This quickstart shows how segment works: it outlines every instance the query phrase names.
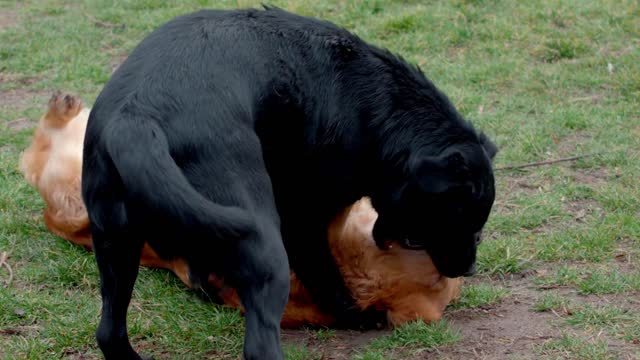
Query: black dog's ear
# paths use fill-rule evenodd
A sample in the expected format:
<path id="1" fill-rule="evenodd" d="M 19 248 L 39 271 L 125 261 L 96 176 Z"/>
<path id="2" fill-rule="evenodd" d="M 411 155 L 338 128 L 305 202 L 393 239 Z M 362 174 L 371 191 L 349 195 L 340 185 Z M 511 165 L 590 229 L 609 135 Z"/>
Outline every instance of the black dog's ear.
<path id="1" fill-rule="evenodd" d="M 455 151 L 448 154 L 438 156 L 420 155 L 414 157 L 409 163 L 409 168 L 411 180 L 410 183 L 417 186 L 422 192 L 434 194 L 439 193 L 443 193 L 453 186 L 460 186 L 460 180 L 464 180 L 464 175 L 468 169 L 463 155 L 459 151 Z"/>
<path id="2" fill-rule="evenodd" d="M 487 153 L 490 159 L 493 160 L 495 156 L 498 152 L 498 149 L 496 145 L 482 132 L 479 135 L 479 139 L 481 144 Z"/>

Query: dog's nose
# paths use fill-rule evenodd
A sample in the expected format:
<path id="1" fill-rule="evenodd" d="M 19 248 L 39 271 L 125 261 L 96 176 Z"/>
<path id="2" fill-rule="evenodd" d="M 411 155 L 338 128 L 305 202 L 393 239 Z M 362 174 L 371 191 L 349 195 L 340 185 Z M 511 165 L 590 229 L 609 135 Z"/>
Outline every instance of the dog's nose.
<path id="1" fill-rule="evenodd" d="M 474 243 L 477 247 L 482 241 L 482 234 L 483 233 L 479 232 L 475 234 L 474 235 Z"/>
<path id="2" fill-rule="evenodd" d="M 463 275 L 465 277 L 469 277 L 475 274 L 477 270 L 476 264 L 474 263 Z"/>

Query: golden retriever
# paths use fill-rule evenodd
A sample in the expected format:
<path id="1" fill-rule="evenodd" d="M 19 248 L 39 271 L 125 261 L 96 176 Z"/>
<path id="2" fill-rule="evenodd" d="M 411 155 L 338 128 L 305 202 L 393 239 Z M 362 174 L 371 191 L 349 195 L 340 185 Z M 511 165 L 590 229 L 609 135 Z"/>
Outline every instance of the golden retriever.
<path id="1" fill-rule="evenodd" d="M 368 198 L 363 198 L 337 215 L 328 230 L 328 238 L 332 252 L 347 286 L 360 309 L 373 307 L 386 312 L 389 322 L 396 326 L 408 321 L 416 320 L 433 321 L 441 318 L 445 308 L 460 292 L 461 278 L 451 279 L 440 275 L 426 252 L 410 250 L 392 244 L 388 250 L 379 250 L 372 236 L 372 231 L 377 215 Z M 20 161 L 20 169 L 26 180 L 39 191 L 46 204 L 43 215 L 45 223 L 49 230 L 58 236 L 90 250 L 92 246 L 87 213 L 80 195 L 83 139 L 90 110 L 77 96 L 57 92 L 51 98 L 46 112 L 35 129 L 31 145 L 24 152 Z M 336 320 L 332 315 L 322 312 L 292 271 L 289 300 L 282 319 L 282 327 L 292 328 L 306 325 L 321 326 L 331 326 Z M 140 262 L 142 266 L 164 268 L 173 272 L 188 286 L 192 286 L 188 276 L 189 270 L 188 264 L 182 259 L 162 260 L 149 245 L 145 244 Z M 212 273 L 209 277 L 209 285 L 216 289 L 218 295 L 226 305 L 242 309 L 240 301 L 234 289 L 226 287 L 223 280 Z"/>

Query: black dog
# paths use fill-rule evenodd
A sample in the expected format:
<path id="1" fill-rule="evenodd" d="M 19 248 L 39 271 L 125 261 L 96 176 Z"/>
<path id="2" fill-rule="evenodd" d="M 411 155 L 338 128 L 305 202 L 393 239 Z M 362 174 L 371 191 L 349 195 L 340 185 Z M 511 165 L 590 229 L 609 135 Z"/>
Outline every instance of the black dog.
<path id="1" fill-rule="evenodd" d="M 228 282 L 238 290 L 247 314 L 244 356 L 249 359 L 282 359 L 279 324 L 289 289 L 289 264 L 324 309 L 334 312 L 339 318 L 359 322 L 352 309 L 353 302 L 330 255 L 326 235 L 328 223 L 342 209 L 368 194 L 380 216 L 373 232 L 381 245 L 388 239 L 408 238 L 405 243 L 427 249 L 441 273 L 452 278 L 474 272 L 476 245 L 495 198 L 491 159 L 497 150 L 485 136 L 476 132 L 422 73 L 399 58 L 327 22 L 295 15 L 273 8 L 232 11 L 202 11 L 177 18 L 160 27 L 139 44 L 106 85 L 92 108 L 85 139 L 82 192 L 90 217 L 95 251 L 101 277 L 102 315 L 96 338 L 106 358 L 123 359 L 139 358 L 129 343 L 125 319 L 136 276 L 143 238 L 163 257 L 180 256 L 190 262 L 192 282 L 205 281 L 208 273 L 224 274 Z"/>

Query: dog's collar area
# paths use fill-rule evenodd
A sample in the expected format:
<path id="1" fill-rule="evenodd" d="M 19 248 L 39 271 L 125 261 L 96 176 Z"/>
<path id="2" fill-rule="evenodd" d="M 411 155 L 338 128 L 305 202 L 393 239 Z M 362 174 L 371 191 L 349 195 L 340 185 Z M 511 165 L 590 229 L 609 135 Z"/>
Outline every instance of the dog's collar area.
<path id="1" fill-rule="evenodd" d="M 410 250 L 424 250 L 426 246 L 422 243 L 412 241 L 410 238 L 405 238 L 401 240 L 400 239 L 399 243 L 402 248 Z"/>

